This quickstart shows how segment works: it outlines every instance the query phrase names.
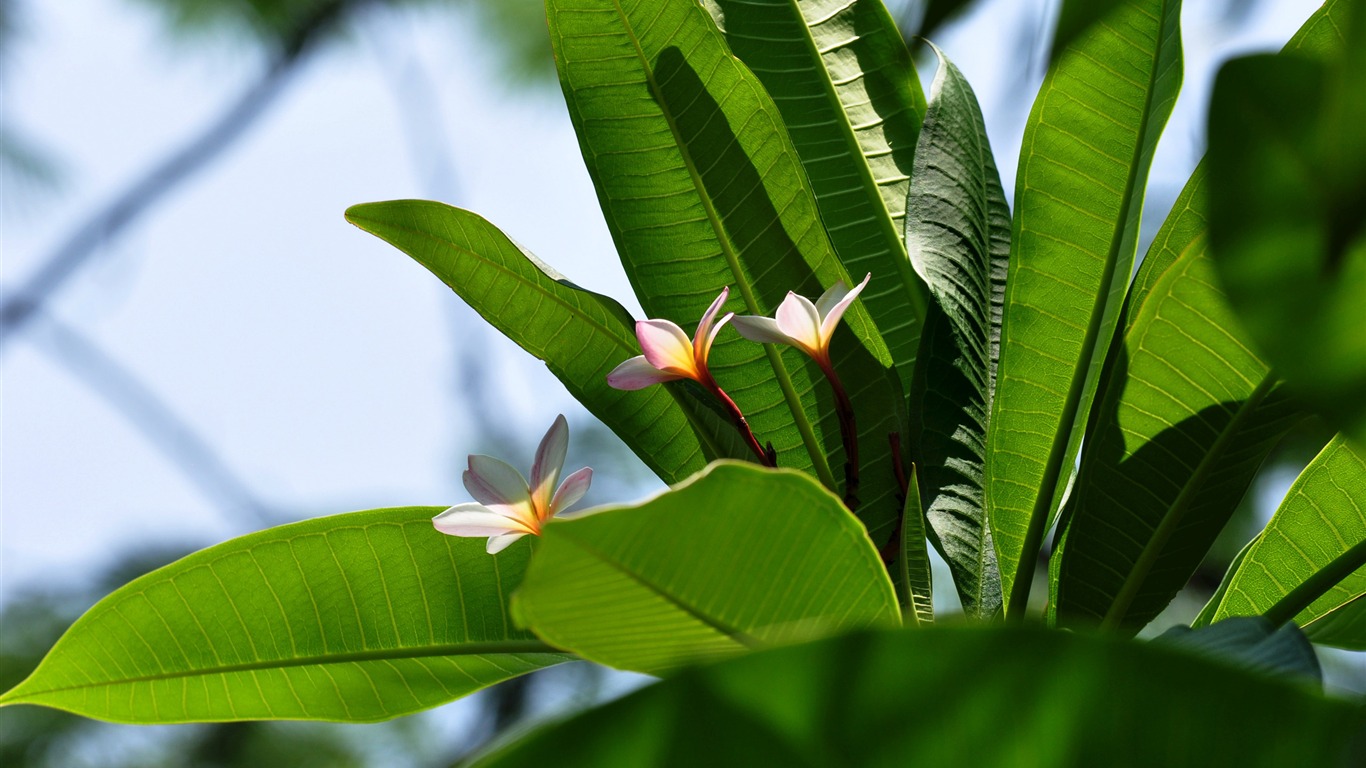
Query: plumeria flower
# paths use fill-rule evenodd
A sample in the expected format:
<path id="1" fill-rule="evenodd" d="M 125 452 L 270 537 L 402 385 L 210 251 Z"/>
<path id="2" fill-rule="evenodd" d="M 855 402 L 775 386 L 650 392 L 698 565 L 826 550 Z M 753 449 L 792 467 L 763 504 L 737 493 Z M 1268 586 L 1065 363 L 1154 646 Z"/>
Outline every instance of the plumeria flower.
<path id="1" fill-rule="evenodd" d="M 868 274 L 863 281 L 851 289 L 841 280 L 831 287 L 814 303 L 790 291 L 777 310 L 774 318 L 758 316 L 735 316 L 733 324 L 737 331 L 747 339 L 763 343 L 789 344 L 805 352 L 825 368 L 830 368 L 829 348 L 836 327 L 848 307 L 869 282 L 872 274 Z"/>
<path id="2" fill-rule="evenodd" d="M 776 456 L 770 448 L 766 450 L 757 440 L 739 408 L 714 379 L 708 367 L 708 359 L 711 348 L 722 327 L 735 316 L 729 312 L 717 320 L 716 316 L 728 298 L 729 290 L 726 286 L 704 313 L 691 340 L 678 324 L 662 319 L 649 319 L 636 322 L 636 332 L 643 354 L 623 361 L 607 375 L 609 386 L 622 390 L 638 390 L 656 384 L 683 379 L 690 379 L 700 384 L 722 402 L 731 420 L 760 462 L 767 466 L 776 466 Z"/>
<path id="3" fill-rule="evenodd" d="M 579 501 L 589 489 L 593 470 L 585 467 L 571 474 L 559 483 L 568 443 L 568 429 L 564 415 L 559 415 L 540 443 L 532 469 L 530 483 L 515 468 L 496 458 L 477 454 L 468 456 L 468 470 L 463 473 L 464 486 L 477 501 L 455 505 L 433 518 L 434 527 L 443 534 L 466 537 L 488 537 L 487 553 L 495 554 L 527 534 L 539 535 L 546 522 Z"/>
<path id="4" fill-rule="evenodd" d="M 610 386 L 622 390 L 638 390 L 654 384 L 687 378 L 709 387 L 716 386 L 707 365 L 709 353 L 718 332 L 735 315 L 728 313 L 716 322 L 716 316 L 728 297 L 730 288 L 726 287 L 703 315 L 691 340 L 676 323 L 662 319 L 649 319 L 636 322 L 636 332 L 643 354 L 624 361 L 608 374 L 607 380 Z"/>

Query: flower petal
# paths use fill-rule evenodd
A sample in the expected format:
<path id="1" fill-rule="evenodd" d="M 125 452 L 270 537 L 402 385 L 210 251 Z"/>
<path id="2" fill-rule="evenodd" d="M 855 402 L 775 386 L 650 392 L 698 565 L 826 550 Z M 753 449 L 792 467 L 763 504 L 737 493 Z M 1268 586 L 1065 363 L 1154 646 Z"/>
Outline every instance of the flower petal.
<path id="1" fill-rule="evenodd" d="M 507 505 L 514 506 L 531 502 L 527 483 L 518 470 L 496 458 L 484 455 L 473 454 L 468 457 L 469 470 L 464 473 L 462 477 L 466 488 L 477 501 L 486 505 Z"/>
<path id="2" fill-rule="evenodd" d="M 704 313 L 698 325 L 693 338 L 693 349 L 701 349 L 704 340 L 714 336 L 712 330 L 713 322 L 717 314 L 729 296 L 729 288 L 727 285 Z"/>
<path id="3" fill-rule="evenodd" d="M 549 508 L 551 516 L 560 514 L 579 501 L 589 489 L 593 472 L 591 468 L 585 467 L 567 476 L 557 491 Z"/>
<path id="4" fill-rule="evenodd" d="M 664 372 L 695 379 L 697 374 L 694 362 L 693 346 L 691 341 L 679 326 L 667 320 L 653 319 L 636 322 L 636 334 L 646 360 L 656 368 Z"/>
<path id="5" fill-rule="evenodd" d="M 815 306 L 805 297 L 790 292 L 775 312 L 778 329 L 792 339 L 791 343 L 814 355 L 821 347 L 820 327 L 821 321 Z"/>
<path id="6" fill-rule="evenodd" d="M 487 509 L 481 505 L 473 503 L 466 503 L 451 507 L 433 518 L 433 525 L 438 531 L 450 535 L 466 537 L 480 537 L 504 535 L 510 533 L 530 533 L 529 527 L 519 521 L 510 519 Z"/>
<path id="7" fill-rule="evenodd" d="M 760 316 L 737 316 L 732 320 L 732 325 L 743 337 L 752 341 L 763 343 L 794 344 L 794 340 L 779 329 L 777 321 L 772 318 Z"/>
<path id="8" fill-rule="evenodd" d="M 530 483 L 531 493 L 536 509 L 548 509 L 551 498 L 559 481 L 567 450 L 568 438 L 567 422 L 562 414 L 557 417 L 539 445 L 531 473 Z"/>
<path id="9" fill-rule="evenodd" d="M 868 273 L 862 282 L 850 290 L 835 291 L 837 288 L 844 289 L 843 281 L 838 282 L 820 298 L 817 306 L 821 319 L 821 326 L 820 331 L 823 347 L 828 348 L 834 329 L 849 306 L 870 281 L 871 273 Z"/>
<path id="10" fill-rule="evenodd" d="M 493 536 L 489 538 L 486 545 L 486 550 L 489 555 L 496 554 L 509 546 L 517 540 L 523 537 L 526 533 L 512 533 L 503 535 Z"/>
<path id="11" fill-rule="evenodd" d="M 734 318 L 734 313 L 727 313 L 714 325 L 706 339 L 704 339 L 701 346 L 695 349 L 695 361 L 699 370 L 705 370 L 707 367 L 710 350 L 714 340 L 726 323 L 730 321 Z"/>
<path id="12" fill-rule="evenodd" d="M 608 374 L 607 379 L 609 386 L 621 390 L 638 390 L 659 383 L 676 380 L 684 377 L 674 374 L 662 372 L 650 364 L 644 356 L 637 356 L 624 361 Z"/>

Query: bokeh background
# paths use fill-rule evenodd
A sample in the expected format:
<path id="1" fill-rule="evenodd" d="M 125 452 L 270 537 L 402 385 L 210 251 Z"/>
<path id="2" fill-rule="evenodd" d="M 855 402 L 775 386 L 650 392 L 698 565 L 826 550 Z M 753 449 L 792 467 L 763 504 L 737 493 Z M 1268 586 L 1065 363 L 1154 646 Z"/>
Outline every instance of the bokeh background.
<path id="1" fill-rule="evenodd" d="M 396 250 L 344 223 L 342 211 L 356 202 L 413 197 L 437 199 L 477 211 L 580 285 L 616 297 L 638 314 L 583 165 L 555 77 L 539 0 L 0 0 L 0 277 L 4 306 L 0 340 L 0 686 L 24 676 L 72 619 L 110 589 L 185 552 L 269 525 L 370 507 L 465 501 L 458 477 L 467 452 L 494 453 L 522 465 L 557 412 L 571 424 L 570 464 L 597 469 L 589 503 L 628 500 L 656 490 L 659 483 L 576 403 L 542 365 L 494 332 L 431 275 Z M 291 724 L 127 728 L 31 709 L 0 711 L 0 764 L 44 766 L 223 765 L 447 765 L 498 732 L 586 705 L 643 683 L 582 665 L 558 668 L 426 714 L 379 726 Z M 908 36 L 926 33 L 961 67 L 977 92 L 1009 194 L 1021 132 L 1044 68 L 1056 0 L 976 0 L 957 16 L 939 19 L 937 2 L 889 2 Z M 1317 5 L 1311 0 L 1201 0 L 1185 9 L 1186 84 L 1156 156 L 1146 204 L 1145 232 L 1151 236 L 1203 151 L 1204 114 L 1214 71 L 1227 56 L 1278 48 Z M 1190 619 L 1229 558 L 1267 516 L 1312 449 L 1313 433 L 1291 443 L 1265 472 L 1209 564 L 1166 620 Z M 1346 654 L 1326 657 L 1335 688 L 1366 692 L 1366 663 Z"/>

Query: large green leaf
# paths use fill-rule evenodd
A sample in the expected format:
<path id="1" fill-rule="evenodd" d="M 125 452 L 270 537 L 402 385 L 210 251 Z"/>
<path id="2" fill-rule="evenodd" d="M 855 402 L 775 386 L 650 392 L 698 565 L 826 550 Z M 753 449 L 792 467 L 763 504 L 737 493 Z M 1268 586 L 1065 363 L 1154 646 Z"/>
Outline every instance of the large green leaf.
<path id="1" fill-rule="evenodd" d="M 1217 78 L 1210 112 L 1210 233 L 1214 254 L 1224 285 L 1249 334 L 1291 389 L 1361 445 L 1366 446 L 1366 305 L 1366 130 L 1366 8 L 1357 2 L 1355 14 L 1347 13 L 1345 55 L 1330 63 L 1298 57 L 1252 57 L 1227 63 Z"/>
<path id="2" fill-rule="evenodd" d="M 1131 311 L 1129 325 L 1108 366 L 1106 388 L 1098 399 L 1079 473 L 1064 522 L 1053 600 L 1057 620 L 1064 625 L 1104 624 L 1136 631 L 1155 617 L 1185 584 L 1233 513 L 1265 456 L 1302 414 L 1276 390 L 1276 377 L 1248 346 L 1218 285 L 1203 240 L 1198 241 L 1158 277 Z"/>
<path id="3" fill-rule="evenodd" d="M 473 763 L 480 766 L 813 766 L 973 766 L 977 768 L 1209 767 L 1361 765 L 1366 714 L 1360 704 L 1329 699 L 1311 690 L 1158 645 L 1033 629 L 936 628 L 919 631 L 864 633 L 756 654 L 685 672 L 585 714 L 544 728 Z"/>
<path id="4" fill-rule="evenodd" d="M 433 530 L 430 519 L 440 508 L 404 508 L 361 512 L 311 520 L 258 532 L 203 550 L 135 580 L 97 603 L 66 632 L 30 677 L 0 697 L 0 705 L 38 704 L 105 720 L 133 723 L 283 719 L 371 722 L 419 711 L 463 696 L 495 683 L 569 659 L 511 624 L 505 609 L 508 594 L 522 578 L 531 549 L 522 542 L 493 557 L 485 554 L 482 540 L 450 538 Z"/>
<path id="5" fill-rule="evenodd" d="M 1000 575 L 987 518 L 983 488 L 986 440 L 999 353 L 1001 315 L 1010 245 L 1010 217 L 976 97 L 960 71 L 935 47 L 940 62 L 915 159 L 914 178 L 906 204 L 905 235 L 910 261 L 929 287 L 934 302 L 922 341 L 921 361 L 913 381 L 909 410 L 924 507 L 936 546 L 950 566 L 965 613 L 975 617 L 999 614 L 1002 606 Z"/>
<path id="6" fill-rule="evenodd" d="M 708 14 L 693 0 L 547 0 L 550 28 L 564 91 L 584 157 L 628 275 L 646 313 L 691 327 L 724 286 L 736 289 L 726 309 L 754 315 L 770 315 L 790 290 L 813 297 L 835 282 L 849 278 L 826 237 L 809 183 L 782 125 L 780 113 L 755 76 L 733 57 Z M 711 365 L 717 379 L 743 409 L 760 440 L 774 444 L 780 465 L 814 473 L 831 489 L 839 486 L 830 468 L 843 466 L 843 451 L 835 403 L 818 368 L 797 352 L 753 344 L 726 330 L 713 347 Z M 858 418 L 862 466 L 859 514 L 878 539 L 886 539 L 900 511 L 886 435 L 904 430 L 900 387 L 879 332 L 860 305 L 855 305 L 833 341 L 834 365 L 847 383 Z"/>
<path id="7" fill-rule="evenodd" d="M 525 251 L 479 215 L 439 203 L 424 201 L 396 201 L 353 206 L 345 214 L 350 222 L 398 247 L 432 272 L 468 302 L 485 319 L 549 367 L 573 395 L 629 445 L 666 483 L 676 482 L 702 468 L 710 457 L 744 455 L 744 447 L 730 440 L 734 430 L 719 428 L 681 387 L 652 387 L 637 395 L 608 387 L 605 376 L 622 360 L 640 353 L 630 314 L 613 299 L 581 289 Z"/>
<path id="8" fill-rule="evenodd" d="M 777 105 L 815 193 L 819 209 L 836 252 L 852 276 L 875 275 L 862 299 L 883 335 L 903 383 L 909 388 L 926 308 L 925 290 L 908 262 L 901 235 L 908 188 L 925 101 L 911 57 L 894 22 L 881 0 L 715 0 L 711 7 L 732 51 L 756 74 Z"/>
<path id="9" fill-rule="evenodd" d="M 1024 610 L 1042 538 L 1060 505 L 1072 471 L 1085 422 L 1130 277 L 1147 174 L 1156 143 L 1179 90 L 1182 60 L 1179 33 L 1180 0 L 1129 0 L 1067 47 L 1047 74 L 1028 120 L 1018 169 L 1012 248 L 998 380 L 988 437 L 987 486 L 988 507 L 1009 615 Z"/>
<path id="10" fill-rule="evenodd" d="M 1324 583 L 1324 593 L 1293 617 L 1314 640 L 1366 651 L 1366 624 L 1360 621 L 1360 598 L 1366 594 L 1366 507 L 1366 457 L 1339 435 L 1304 470 L 1266 528 L 1248 550 L 1231 579 L 1214 614 L 1214 621 L 1230 616 L 1265 614 L 1295 590 L 1334 564 L 1348 577 L 1335 584 Z M 1316 636 L 1315 624 L 1331 620 L 1329 625 L 1322 636 Z"/>
<path id="11" fill-rule="evenodd" d="M 513 602 L 514 616 L 548 642 L 612 667 L 657 673 L 689 663 L 780 643 L 791 643 L 853 627 L 898 624 L 900 616 L 892 584 L 864 530 L 838 499 L 807 475 L 787 470 L 770 470 L 742 462 L 718 462 L 686 483 L 643 504 L 606 509 L 579 519 L 548 524 L 540 547 Z"/>

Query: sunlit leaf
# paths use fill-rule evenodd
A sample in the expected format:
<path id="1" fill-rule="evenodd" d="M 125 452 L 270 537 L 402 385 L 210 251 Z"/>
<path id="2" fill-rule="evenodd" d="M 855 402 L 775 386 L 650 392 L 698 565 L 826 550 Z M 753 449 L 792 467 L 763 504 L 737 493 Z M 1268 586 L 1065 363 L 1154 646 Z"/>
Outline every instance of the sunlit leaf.
<path id="1" fill-rule="evenodd" d="M 892 584 L 862 526 L 835 497 L 807 475 L 787 470 L 770 470 L 742 462 L 718 462 L 679 487 L 642 504 L 605 509 L 578 519 L 549 524 L 513 605 L 514 616 L 548 642 L 612 667 L 658 673 L 686 664 L 777 644 L 796 642 L 848 628 L 899 624 L 899 612 Z"/>
<path id="2" fill-rule="evenodd" d="M 1085 422 L 1130 277 L 1146 180 L 1156 143 L 1180 88 L 1179 0 L 1126 0 L 1123 6 L 1069 45 L 1046 76 L 1026 126 L 1017 179 L 1012 247 L 1000 365 L 988 439 L 987 484 L 988 507 L 1009 615 L 1023 611 L 1043 536 L 1055 515 L 1069 481 Z"/>
<path id="3" fill-rule="evenodd" d="M 1135 632 L 1156 617 L 1186 583 L 1236 509 L 1261 463 L 1279 440 L 1303 415 L 1278 391 L 1276 377 L 1250 347 L 1218 286 L 1203 239 L 1197 241 L 1150 284 L 1139 303 L 1130 307 L 1127 327 L 1108 364 L 1105 388 L 1097 399 L 1077 482 L 1065 514 L 1061 542 L 1054 552 L 1056 580 L 1051 607 L 1059 624 L 1071 626 L 1099 623 Z"/>
<path id="4" fill-rule="evenodd" d="M 522 541 L 494 557 L 485 554 L 483 540 L 454 538 L 435 532 L 429 519 L 441 508 L 402 508 L 325 517 L 258 532 L 203 550 L 137 579 L 101 600 L 70 628 L 29 678 L 0 697 L 0 705 L 38 704 L 110 721 L 136 723 L 284 719 L 371 722 L 422 710 L 569 658 L 514 626 L 505 611 L 508 595 L 521 579 L 531 548 Z"/>
<path id="5" fill-rule="evenodd" d="M 883 335 L 904 385 L 909 387 L 926 307 L 925 289 L 910 267 L 902 240 L 902 222 L 919 127 L 926 105 L 911 57 L 894 22 L 881 0 L 832 3 L 827 0 L 715 0 L 712 7 L 732 51 L 755 73 L 777 105 L 811 184 L 830 238 L 846 269 L 856 278 L 871 272 L 875 280 L 861 298 Z"/>
<path id="6" fill-rule="evenodd" d="M 950 566 L 964 611 L 973 617 L 999 614 L 1002 606 L 1000 575 L 987 518 L 983 488 L 986 439 L 999 352 L 1001 315 L 1010 245 L 1010 217 L 976 97 L 960 71 L 935 47 L 940 62 L 915 159 L 914 182 L 908 195 L 905 236 L 909 259 L 929 288 L 934 301 L 922 340 L 921 358 L 911 391 L 909 413 L 913 426 L 913 456 L 919 468 L 920 492 L 935 544 Z"/>
<path id="7" fill-rule="evenodd" d="M 1018 628 L 933 628 L 916 631 L 864 633 L 760 653 L 683 673 L 577 717 L 546 727 L 477 761 L 474 765 L 506 767 L 633 765 L 936 766 L 1090 768 L 1097 766 L 1205 768 L 1212 766 L 1358 766 L 1366 714 L 1358 703 L 1329 699 L 1308 688 L 1248 672 L 1175 649 L 1077 634 Z"/>
<path id="8" fill-rule="evenodd" d="M 756 77 L 732 56 L 707 12 L 693 0 L 548 0 L 547 9 L 563 90 L 589 171 L 628 276 L 646 313 L 692 327 L 724 286 L 733 288 L 727 311 L 769 316 L 790 290 L 813 298 L 838 281 L 850 279 L 827 239 L 809 183 L 782 125 L 781 114 Z M 828 488 L 839 488 L 841 479 L 831 469 L 845 466 L 838 416 L 821 372 L 798 351 L 757 345 L 726 329 L 713 347 L 711 365 L 716 377 L 745 412 L 760 441 L 773 443 L 780 465 L 814 473 Z M 886 436 L 904 430 L 900 386 L 880 334 L 864 309 L 856 302 L 833 341 L 834 366 L 850 387 L 858 422 L 862 464 L 859 514 L 878 540 L 886 540 L 900 511 Z M 893 276 L 874 277 L 873 292 Z"/>
<path id="9" fill-rule="evenodd" d="M 615 300 L 579 288 L 528 253 L 480 216 L 435 202 L 397 201 L 353 206 L 346 213 L 349 222 L 393 244 L 433 272 L 494 326 L 548 366 L 571 394 L 618 435 L 666 483 L 676 482 L 704 467 L 708 457 L 742 456 L 743 447 L 722 442 L 733 430 L 724 431 L 678 387 L 653 387 L 640 393 L 626 393 L 607 386 L 606 375 L 623 360 L 640 353 L 631 316 Z"/>
<path id="10" fill-rule="evenodd" d="M 1341 436 L 1331 441 L 1298 478 L 1263 533 L 1252 544 L 1236 570 L 1213 616 L 1216 621 L 1225 617 L 1263 614 L 1320 571 L 1348 557 L 1348 577 L 1327 590 L 1293 618 L 1314 640 L 1366 651 L 1366 623 L 1355 618 L 1361 609 L 1358 601 L 1366 592 L 1366 475 L 1366 458 Z M 1315 623 L 1332 619 L 1324 635 L 1316 636 Z M 1341 617 L 1334 616 L 1338 611 L 1348 612 Z M 1356 552 L 1355 562 L 1350 561 L 1352 551 Z"/>

